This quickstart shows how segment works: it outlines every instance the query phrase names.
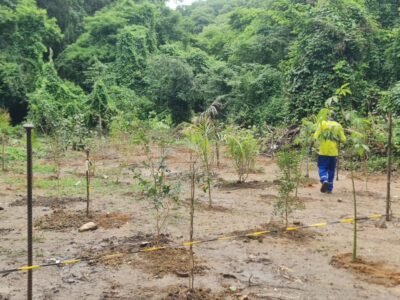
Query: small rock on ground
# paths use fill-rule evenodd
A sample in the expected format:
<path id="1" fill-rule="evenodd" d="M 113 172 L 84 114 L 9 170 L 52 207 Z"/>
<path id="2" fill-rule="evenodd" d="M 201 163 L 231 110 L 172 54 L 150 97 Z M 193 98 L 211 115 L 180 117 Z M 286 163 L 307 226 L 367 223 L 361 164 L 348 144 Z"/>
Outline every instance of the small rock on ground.
<path id="1" fill-rule="evenodd" d="M 90 223 L 87 223 L 83 225 L 79 228 L 79 232 L 83 232 L 87 231 L 96 230 L 98 228 L 97 224 L 93 222 L 88 222 Z"/>

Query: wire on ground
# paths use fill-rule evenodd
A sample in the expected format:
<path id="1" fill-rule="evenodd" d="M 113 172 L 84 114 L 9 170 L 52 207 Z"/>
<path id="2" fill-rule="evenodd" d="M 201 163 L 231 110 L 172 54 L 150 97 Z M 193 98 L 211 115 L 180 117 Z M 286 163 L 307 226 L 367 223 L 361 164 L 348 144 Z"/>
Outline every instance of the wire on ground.
<path id="1" fill-rule="evenodd" d="M 302 229 L 313 228 L 319 228 L 339 224 L 346 224 L 354 222 L 354 218 L 346 218 L 335 221 L 316 223 L 315 224 L 292 227 L 288 227 L 282 230 L 277 229 L 271 230 L 260 231 L 234 235 L 226 236 L 221 236 L 213 238 L 197 240 L 195 241 L 187 241 L 182 243 L 169 246 L 156 246 L 138 250 L 136 251 L 130 252 L 130 254 L 135 254 L 163 250 L 168 248 L 185 247 L 190 247 L 188 246 L 204 243 L 229 240 L 240 238 L 254 237 L 258 237 L 263 236 L 268 234 L 286 232 L 297 231 Z M 84 261 L 88 261 L 88 259 L 71 259 L 73 260 L 68 260 L 45 264 L 29 266 L 25 266 L 13 269 L 5 270 L 0 271 L 0 275 L 5 276 L 9 275 L 10 273 L 27 271 L 32 270 L 36 270 L 42 268 L 55 266 L 59 267 L 63 267 L 69 265 L 75 264 Z M 387 215 L 375 214 L 368 216 L 364 217 L 360 217 L 355 220 L 359 221 L 368 220 L 379 219 Z"/>

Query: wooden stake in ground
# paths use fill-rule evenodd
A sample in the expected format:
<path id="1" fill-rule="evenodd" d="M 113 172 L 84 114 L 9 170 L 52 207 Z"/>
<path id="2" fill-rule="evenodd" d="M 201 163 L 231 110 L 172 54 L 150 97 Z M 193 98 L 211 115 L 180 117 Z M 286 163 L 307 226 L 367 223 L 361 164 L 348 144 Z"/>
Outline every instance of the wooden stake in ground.
<path id="1" fill-rule="evenodd" d="M 392 113 L 388 113 L 388 138 L 387 159 L 387 185 L 386 206 L 386 221 L 391 221 L 391 184 L 392 162 L 392 144 L 393 124 L 393 120 Z"/>

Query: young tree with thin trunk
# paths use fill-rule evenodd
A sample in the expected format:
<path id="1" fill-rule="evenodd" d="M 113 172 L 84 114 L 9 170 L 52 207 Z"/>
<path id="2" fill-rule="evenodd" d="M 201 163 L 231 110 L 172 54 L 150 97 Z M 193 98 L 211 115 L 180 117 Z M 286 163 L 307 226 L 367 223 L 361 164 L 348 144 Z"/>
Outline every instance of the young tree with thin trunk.
<path id="1" fill-rule="evenodd" d="M 161 235 L 162 231 L 167 225 L 173 204 L 178 202 L 179 199 L 180 187 L 179 183 L 174 183 L 168 180 L 167 175 L 169 171 L 166 164 L 165 157 L 160 157 L 157 162 L 152 161 L 144 163 L 144 165 L 150 172 L 150 177 L 145 176 L 138 170 L 136 170 L 134 177 L 137 181 L 148 201 L 150 201 L 155 212 L 156 245 L 158 245 L 161 241 Z"/>
<path id="2" fill-rule="evenodd" d="M 197 124 L 193 124 L 186 128 L 184 133 L 186 137 L 186 141 L 189 146 L 196 154 L 200 159 L 202 163 L 202 168 L 203 174 L 202 178 L 205 183 L 203 191 L 208 192 L 209 207 L 212 207 L 212 186 L 213 176 L 212 163 L 213 159 L 212 142 L 212 124 L 208 118 L 201 118 Z"/>
<path id="3" fill-rule="evenodd" d="M 387 156 L 387 185 L 386 206 L 386 219 L 387 221 L 391 221 L 391 186 L 392 164 L 392 153 L 393 125 L 393 117 L 392 112 L 388 113 L 388 135 Z"/>
<path id="4" fill-rule="evenodd" d="M 159 244 L 162 230 L 167 226 L 172 207 L 179 201 L 180 187 L 180 181 L 173 181 L 168 178 L 169 170 L 166 159 L 168 152 L 168 148 L 171 144 L 172 137 L 170 135 L 169 126 L 163 122 L 156 119 L 151 119 L 146 122 L 138 129 L 134 138 L 136 143 L 140 145 L 146 157 L 142 164 L 145 169 L 151 174 L 149 176 L 142 173 L 141 169 L 134 169 L 134 176 L 146 197 L 151 203 L 155 212 L 156 243 Z M 153 151 L 154 147 L 159 151 Z"/>
<path id="5" fill-rule="evenodd" d="M 189 289 L 193 290 L 194 288 L 194 278 L 195 262 L 193 248 L 194 226 L 195 201 L 196 183 L 196 162 L 194 159 L 193 152 L 191 152 L 190 155 L 190 159 L 189 163 L 190 167 L 190 226 L 189 237 L 190 249 L 189 247 L 190 255 L 190 270 L 189 285 Z"/>
<path id="6" fill-rule="evenodd" d="M 65 128 L 61 124 L 57 127 L 55 127 L 49 135 L 48 152 L 53 163 L 54 167 L 55 178 L 57 182 L 57 197 L 60 198 L 62 193 L 61 178 L 62 167 L 64 158 L 66 154 L 67 146 L 68 141 L 66 137 Z"/>
<path id="7" fill-rule="evenodd" d="M 367 143 L 367 138 L 365 134 L 369 126 L 370 121 L 369 123 L 368 119 L 358 117 L 355 112 L 347 112 L 345 115 L 346 121 L 347 119 L 350 126 L 346 130 L 351 134 L 346 144 L 346 148 L 350 161 L 351 177 L 352 185 L 353 207 L 353 243 L 352 260 L 356 262 L 357 256 L 357 220 L 358 216 L 357 211 L 357 198 L 355 180 L 355 173 L 354 175 L 355 167 L 355 161 L 363 158 L 369 150 Z"/>
<path id="8" fill-rule="evenodd" d="M 386 220 L 389 221 L 391 220 L 391 190 L 392 170 L 393 172 L 392 165 L 393 137 L 393 122 L 394 116 L 399 115 L 400 111 L 400 83 L 396 83 L 388 92 L 383 93 L 381 100 L 379 104 L 380 111 L 386 115 L 388 124 L 387 131 L 387 147 L 386 151 L 387 157 L 387 180 L 386 203 Z"/>
<path id="9" fill-rule="evenodd" d="M 296 189 L 297 183 L 297 176 L 296 170 L 299 170 L 300 162 L 300 157 L 296 151 L 286 149 L 279 152 L 277 156 L 277 163 L 279 167 L 281 174 L 279 178 L 279 196 L 277 200 L 274 204 L 274 214 L 280 215 L 285 221 L 285 226 L 288 227 L 288 222 L 289 216 L 292 212 L 296 210 L 304 207 L 303 203 L 298 199 L 296 195 L 293 195 L 293 193 Z"/>

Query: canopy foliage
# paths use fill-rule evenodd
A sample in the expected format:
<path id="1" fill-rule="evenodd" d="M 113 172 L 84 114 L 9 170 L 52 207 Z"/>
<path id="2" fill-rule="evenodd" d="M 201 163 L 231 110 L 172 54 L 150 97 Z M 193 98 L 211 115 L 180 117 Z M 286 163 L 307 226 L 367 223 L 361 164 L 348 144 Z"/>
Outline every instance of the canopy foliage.
<path id="1" fill-rule="evenodd" d="M 152 111 L 162 118 L 170 117 L 175 124 L 188 120 L 196 113 L 203 111 L 217 99 L 223 103 L 224 109 L 218 118 L 229 118 L 239 125 L 263 127 L 269 125 L 298 122 L 303 118 L 319 111 L 337 88 L 347 83 L 351 86 L 352 94 L 343 100 L 343 108 L 356 108 L 364 115 L 377 110 L 381 96 L 393 88 L 400 79 L 400 34 L 398 0 L 206 0 L 171 11 L 164 0 L 0 0 L 0 106 L 10 111 L 14 124 L 29 115 L 46 128 L 44 117 L 69 118 L 77 110 L 83 113 L 87 126 L 100 126 L 106 129 L 112 118 L 120 114 L 147 118 Z M 47 114 L 45 108 L 51 110 L 52 114 Z"/>

